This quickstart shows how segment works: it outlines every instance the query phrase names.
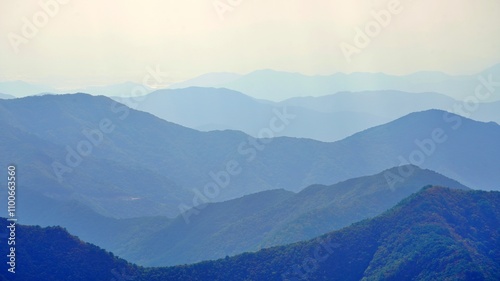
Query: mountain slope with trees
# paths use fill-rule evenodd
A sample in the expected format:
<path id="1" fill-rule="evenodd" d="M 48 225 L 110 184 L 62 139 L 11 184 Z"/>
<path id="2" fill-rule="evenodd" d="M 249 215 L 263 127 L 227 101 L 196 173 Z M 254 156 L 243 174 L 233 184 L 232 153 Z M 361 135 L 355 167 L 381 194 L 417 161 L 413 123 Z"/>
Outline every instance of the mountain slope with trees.
<path id="1" fill-rule="evenodd" d="M 0 137 L 1 166 L 21 162 L 19 169 L 24 171 L 22 179 L 26 191 L 65 202 L 75 200 L 84 204 L 104 216 L 119 218 L 154 216 L 167 216 L 172 218 L 201 200 L 194 198 L 202 193 L 204 201 L 219 202 L 266 190 L 279 189 L 298 191 L 312 184 L 327 185 L 352 178 L 376 173 L 389 168 L 410 163 L 433 170 L 472 188 L 499 189 L 500 175 L 497 170 L 500 154 L 497 148 L 500 140 L 500 124 L 473 121 L 464 117 L 436 110 L 413 113 L 389 123 L 365 130 L 343 140 L 332 143 L 325 143 L 312 140 L 285 137 L 256 139 L 237 131 L 200 132 L 165 121 L 150 114 L 134 110 L 105 97 L 76 94 L 58 96 L 50 95 L 0 101 L 0 127 L 3 133 Z"/>
<path id="2" fill-rule="evenodd" d="M 50 280 L 66 280 L 68 276 L 75 280 L 110 280 L 122 276 L 138 281 L 173 280 L 223 281 L 230 280 L 381 280 L 498 280 L 500 273 L 500 192 L 454 190 L 441 187 L 428 187 L 399 203 L 396 207 L 373 219 L 360 222 L 346 228 L 303 242 L 261 250 L 255 253 L 248 253 L 229 258 L 189 265 L 163 268 L 142 268 L 129 264 L 94 246 L 80 241 L 60 228 L 48 228 L 17 226 L 18 236 L 23 243 L 17 254 L 18 261 L 23 261 L 23 267 L 19 267 L 15 276 L 3 270 L 0 275 L 5 280 L 41 281 Z M 6 243 L 1 243 L 0 248 L 1 252 L 7 252 Z M 1 219 L 2 225 L 7 223 L 5 219 Z"/>
<path id="3" fill-rule="evenodd" d="M 114 252 L 132 262 L 150 266 L 159 266 L 183 264 L 220 258 L 246 252 L 310 239 L 351 224 L 380 214 L 395 205 L 404 198 L 416 192 L 426 185 L 439 185 L 462 189 L 469 189 L 457 182 L 434 172 L 413 166 L 405 166 L 390 169 L 374 175 L 352 179 L 329 186 L 315 185 L 308 187 L 296 194 L 291 194 L 282 190 L 267 191 L 220 203 L 209 204 L 199 212 L 188 212 L 174 220 L 164 228 L 145 236 L 135 244 L 125 247 L 115 248 Z M 412 172 L 402 181 L 391 187 L 387 180 L 392 176 L 399 175 L 400 170 Z"/>

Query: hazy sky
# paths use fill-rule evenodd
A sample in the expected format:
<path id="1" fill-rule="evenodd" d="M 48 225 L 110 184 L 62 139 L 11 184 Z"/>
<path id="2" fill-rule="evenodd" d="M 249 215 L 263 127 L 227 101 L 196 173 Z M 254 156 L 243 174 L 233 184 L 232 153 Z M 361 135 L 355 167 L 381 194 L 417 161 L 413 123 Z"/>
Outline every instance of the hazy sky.
<path id="1" fill-rule="evenodd" d="M 436 70 L 454 74 L 467 74 L 477 72 L 500 61 L 500 0 L 403 0 L 399 1 L 371 0 L 139 0 L 58 0 L 24 1 L 0 0 L 0 81 L 17 80 L 46 83 L 58 87 L 74 87 L 130 81 L 140 82 L 148 67 L 158 67 L 170 75 L 172 81 L 179 81 L 210 72 L 227 72 L 246 73 L 260 69 L 271 69 L 309 74 L 362 71 L 404 74 L 422 70 Z M 372 23 L 373 38 L 347 61 L 340 48 L 342 42 L 356 46 L 354 42 L 356 28 L 365 29 L 373 19 L 372 11 L 378 12 L 399 3 L 399 14 L 392 14 L 389 23 L 378 31 Z M 47 13 L 40 3 L 50 3 Z M 220 9 L 231 8 L 224 12 L 215 8 L 216 3 Z"/>

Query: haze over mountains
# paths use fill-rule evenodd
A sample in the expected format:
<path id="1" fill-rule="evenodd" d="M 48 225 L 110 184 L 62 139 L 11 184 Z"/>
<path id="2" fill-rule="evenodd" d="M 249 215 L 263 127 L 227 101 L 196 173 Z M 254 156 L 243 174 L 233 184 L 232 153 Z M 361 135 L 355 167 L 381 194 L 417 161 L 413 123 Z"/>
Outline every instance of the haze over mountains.
<path id="1" fill-rule="evenodd" d="M 70 277 L 74 280 L 95 280 L 96 275 L 105 280 L 121 277 L 136 280 L 269 280 L 329 280 L 340 277 L 344 280 L 415 280 L 429 278 L 433 279 L 474 280 L 496 280 L 500 273 L 500 255 L 497 250 L 499 233 L 500 193 L 494 192 L 453 190 L 439 187 L 428 187 L 400 203 L 395 207 L 376 218 L 358 223 L 338 231 L 332 232 L 311 240 L 240 255 L 233 257 L 191 265 L 166 268 L 140 268 L 116 257 L 92 245 L 83 243 L 60 228 L 47 228 L 18 226 L 19 237 L 23 239 L 23 247 L 19 247 L 18 257 L 30 266 L 20 271 L 11 279 L 12 275 L 5 280 L 60 280 Z M 7 252 L 6 243 L 1 243 L 0 249 Z M 1 271 L 0 277 L 6 279 L 6 271 Z M 7 225 L 6 220 L 1 218 L 1 225 Z M 58 270 L 51 269 L 55 263 Z"/>
<path id="2" fill-rule="evenodd" d="M 24 97 L 45 94 L 61 94 L 83 92 L 94 95 L 115 96 L 120 96 L 126 94 L 130 94 L 135 87 L 141 87 L 145 94 L 151 92 L 152 89 L 139 83 L 129 82 L 99 86 L 90 86 L 74 89 L 71 88 L 62 90 L 49 86 L 36 83 L 31 83 L 17 80 L 19 81 L 6 81 L 0 82 L 0 91 L 14 97 Z"/>
<path id="3" fill-rule="evenodd" d="M 417 191 L 423 186 L 430 184 L 466 189 L 466 187 L 455 181 L 428 170 L 422 170 L 414 166 L 404 166 L 384 171 L 380 174 L 353 179 L 329 186 L 313 185 L 297 193 L 281 190 L 270 190 L 219 203 L 212 203 L 200 210 L 190 210 L 173 220 L 161 217 L 148 217 L 132 219 L 115 219 L 102 216 L 83 204 L 75 201 L 63 202 L 48 198 L 24 195 L 24 204 L 31 206 L 24 209 L 22 218 L 24 224 L 47 226 L 58 225 L 65 227 L 71 233 L 86 241 L 97 245 L 139 265 L 162 266 L 190 263 L 211 259 L 215 259 L 274 246 L 310 239 L 330 231 L 342 228 L 358 221 L 375 216 L 388 209 L 404 198 Z M 387 181 L 391 176 L 398 175 L 400 171 L 411 172 L 403 182 L 398 182 L 391 188 Z"/>
<path id="4" fill-rule="evenodd" d="M 330 75 L 322 75 L 310 76 L 301 74 L 271 70 L 257 70 L 247 74 L 223 73 L 209 73 L 181 82 L 170 85 L 169 89 L 176 89 L 192 87 L 210 87 L 231 89 L 245 94 L 257 99 L 280 101 L 291 98 L 313 96 L 323 96 L 345 91 L 357 92 L 364 91 L 379 91 L 392 90 L 415 93 L 436 92 L 460 100 L 475 94 L 477 87 L 481 85 L 490 91 L 499 86 L 500 64 L 496 64 L 478 73 L 470 75 L 451 75 L 434 71 L 423 71 L 401 76 L 378 73 L 338 73 Z M 150 90 L 147 86 L 132 82 L 126 82 L 107 86 L 89 87 L 74 89 L 58 90 L 52 87 L 19 81 L 0 82 L 0 92 L 17 97 L 21 97 L 43 93 L 68 93 L 83 92 L 95 95 L 118 96 L 124 97 L 130 96 L 137 85 Z M 497 92 L 483 102 L 500 101 L 500 97 Z"/>
<path id="5" fill-rule="evenodd" d="M 384 252 L 392 248 L 400 255 L 421 259 L 406 247 L 406 243 L 437 249 L 421 260 L 423 275 L 429 276 L 428 268 L 435 268 L 438 261 L 451 257 L 456 266 L 473 269 L 465 272 L 464 278 L 482 276 L 486 278 L 497 276 L 496 252 L 477 249 L 475 259 L 469 260 L 456 234 L 452 243 L 446 234 L 427 225 L 434 217 L 423 214 L 423 229 L 430 230 L 431 242 L 417 229 L 404 244 L 386 242 L 395 235 L 378 230 L 395 224 L 406 232 L 421 227 L 407 210 L 404 221 L 371 226 L 372 221 L 349 225 L 379 215 L 427 184 L 466 189 L 500 190 L 499 160 L 500 125 L 494 122 L 480 122 L 465 117 L 495 118 L 497 103 L 482 103 L 471 111 L 462 111 L 463 116 L 429 107 L 456 110 L 457 101 L 436 93 L 407 93 L 395 91 L 347 92 L 321 97 L 294 98 L 277 103 L 255 99 L 228 89 L 202 88 L 154 91 L 142 100 L 114 98 L 129 104 L 130 108 L 110 98 L 85 94 L 47 95 L 0 100 L 0 141 L 1 165 L 20 164 L 19 218 L 23 223 L 44 226 L 59 225 L 67 228 L 69 232 L 139 265 L 152 266 L 169 266 L 225 258 L 221 260 L 181 267 L 146 269 L 129 264 L 94 247 L 82 244 L 59 229 L 26 228 L 30 235 L 48 235 L 72 248 L 104 262 L 97 270 L 124 268 L 147 281 L 159 278 L 177 281 L 195 277 L 201 280 L 228 280 L 229 276 L 235 276 L 281 280 L 283 274 L 301 275 L 294 269 L 287 270 L 284 265 L 307 258 L 307 251 L 322 244 L 320 236 L 335 230 L 343 229 L 322 237 L 345 237 L 332 244 L 339 252 L 334 261 L 354 259 L 353 252 L 357 255 L 355 266 L 345 264 L 344 270 L 332 265 L 306 272 L 308 280 L 319 280 L 347 273 L 354 278 L 365 276 L 367 280 L 394 275 L 396 279 L 417 274 L 404 265 L 395 266 L 393 256 Z M 236 130 L 226 130 L 203 132 L 176 124 L 203 127 L 202 121 L 224 130 L 229 123 L 237 129 L 246 126 L 257 138 Z M 462 233 L 477 245 L 496 243 L 494 238 L 477 237 L 468 230 Z M 434 188 L 440 197 L 456 200 L 463 194 Z M 445 267 L 438 276 L 463 276 Z M 311 138 L 339 138 L 334 142 L 324 142 L 302 137 L 309 133 Z M 458 225 L 442 225 L 443 229 L 470 227 L 469 222 Z M 342 125 L 330 129 L 338 135 L 323 134 L 332 123 Z M 439 213 L 441 201 L 433 201 L 432 207 L 435 214 Z M 482 224 L 495 224 L 496 215 L 490 215 Z M 81 269 L 81 261 L 66 257 Z M 38 238 L 38 247 L 51 244 Z M 53 273 L 38 268 L 48 279 Z M 366 242 L 358 246 L 351 236 Z M 279 135 L 292 132 L 299 138 Z M 488 210 L 480 209 L 477 216 L 483 216 Z M 64 257 L 64 253 L 55 251 L 54 256 Z M 229 275 L 217 273 L 222 267 Z M 7 200 L 6 194 L 0 194 L 0 200 Z"/>
<path id="6" fill-rule="evenodd" d="M 273 136 L 283 136 L 307 138 L 328 142 L 339 140 L 358 132 L 374 126 L 389 122 L 413 112 L 434 109 L 439 109 L 457 113 L 479 121 L 500 123 L 500 102 L 486 103 L 479 103 L 470 110 L 470 106 L 441 94 L 433 93 L 411 93 L 395 91 L 344 92 L 318 97 L 299 97 L 286 100 L 278 103 L 269 101 L 257 100 L 236 91 L 225 89 L 191 87 L 183 89 L 169 90 L 159 90 L 143 97 L 127 98 L 113 98 L 136 109 L 148 112 L 165 120 L 191 128 L 204 131 L 217 130 L 238 130 L 255 137 L 259 137 L 263 128 L 267 127 L 278 109 L 286 105 L 286 112 L 295 116 L 284 129 L 273 132 Z"/>
<path id="7" fill-rule="evenodd" d="M 42 0 L 1 2 L 0 28 L 5 39 L 0 49 L 0 281 L 383 281 L 500 281 L 500 51 L 500 1 L 336 1 L 248 1 L 224 0 L 202 1 L 123 1 L 119 2 Z"/>
<path id="8" fill-rule="evenodd" d="M 263 137 L 261 131 L 267 127 L 277 107 L 287 106 L 291 114 L 298 117 L 283 130 L 275 131 L 272 136 L 285 136 L 312 139 L 327 142 L 340 140 L 360 131 L 389 122 L 413 112 L 434 109 L 449 111 L 479 121 L 500 123 L 500 102 L 498 92 L 494 91 L 500 84 L 495 79 L 500 76 L 500 63 L 474 75 L 452 76 L 437 72 L 420 72 L 404 76 L 394 76 L 377 73 L 334 74 L 327 76 L 312 76 L 268 70 L 262 70 L 243 75 L 228 73 L 211 73 L 186 81 L 171 85 L 169 89 L 155 90 L 145 85 L 129 82 L 105 86 L 94 86 L 63 91 L 41 85 L 32 84 L 20 81 L 0 82 L 0 98 L 7 98 L 50 93 L 80 92 L 111 97 L 134 108 L 151 113 L 163 119 L 183 126 L 202 131 L 221 130 L 238 130 L 254 137 Z"/>
<path id="9" fill-rule="evenodd" d="M 500 102 L 486 102 L 476 99 L 479 103 L 470 103 L 471 99 L 464 101 L 456 100 L 441 94 L 428 92 L 415 93 L 387 90 L 356 92 L 341 92 L 315 97 L 297 97 L 278 102 L 253 98 L 243 93 L 223 88 L 209 88 L 193 87 L 177 89 L 158 90 L 148 94 L 153 89 L 134 83 L 129 82 L 120 84 L 98 87 L 88 87 L 78 91 L 95 95 L 106 95 L 133 108 L 151 113 L 163 119 L 183 126 L 202 131 L 221 130 L 238 130 L 254 137 L 262 137 L 262 130 L 268 126 L 278 107 L 287 106 L 287 111 L 296 118 L 284 129 L 273 132 L 273 136 L 285 136 L 312 139 L 327 142 L 336 141 L 368 128 L 386 123 L 413 112 L 434 109 L 447 110 L 478 121 L 500 123 Z M 5 82 L 6 90 L 10 91 L 14 84 L 20 83 L 21 92 L 41 90 L 56 92 L 22 82 Z M 139 92 L 146 96 L 129 97 L 136 88 L 143 89 Z M 0 99 L 11 99 L 12 95 L 0 94 Z M 233 75 L 221 74 L 225 80 Z M 202 77 L 208 86 L 208 78 Z M 45 92 L 33 92 L 39 94 Z"/>
<path id="10" fill-rule="evenodd" d="M 6 81 L 0 82 L 0 92 L 11 96 L 18 97 L 22 97 L 41 94 L 42 93 L 58 93 L 55 89 L 49 86 L 21 81 Z"/>
<path id="11" fill-rule="evenodd" d="M 10 99 L 15 98 L 14 96 L 6 94 L 0 93 L 0 99 Z"/>
<path id="12" fill-rule="evenodd" d="M 24 163 L 19 168 L 22 189 L 19 193 L 19 217 L 24 223 L 45 226 L 59 224 L 86 241 L 94 243 L 134 263 L 150 266 L 176 265 L 226 257 L 315 238 L 323 234 L 378 215 L 426 185 L 438 185 L 463 189 L 500 190 L 499 158 L 500 125 L 493 122 L 484 123 L 441 110 L 425 110 L 404 115 L 405 111 L 431 106 L 430 99 L 443 107 L 457 101 L 435 93 L 415 94 L 393 91 L 353 93 L 339 93 L 331 96 L 292 99 L 278 103 L 258 101 L 240 93 L 225 89 L 188 88 L 179 90 L 161 90 L 148 95 L 157 98 L 136 106 L 136 100 L 128 100 L 132 107 L 154 106 L 165 100 L 178 108 L 201 108 L 215 100 L 223 106 L 205 110 L 207 115 L 220 114 L 220 121 L 241 114 L 234 124 L 244 124 L 244 115 L 265 116 L 261 121 L 268 138 L 255 138 L 237 130 L 201 132 L 159 118 L 151 114 L 130 108 L 107 97 L 84 94 L 50 95 L 0 100 L 0 142 L 1 164 Z M 362 130 L 338 141 L 324 142 L 303 138 L 279 137 L 279 127 L 285 130 L 297 121 L 310 125 L 313 114 L 335 115 L 346 114 L 345 109 L 368 112 L 374 116 L 403 116 L 387 123 Z M 411 98 L 411 106 L 389 109 Z M 481 108 L 490 109 L 496 103 L 480 104 L 474 115 Z M 386 105 L 375 108 L 369 105 L 377 99 Z M 186 103 L 187 97 L 200 102 L 194 104 Z M 493 111 L 485 111 L 485 116 L 494 115 Z M 494 253 L 487 253 L 485 259 L 490 259 Z M 108 262 L 125 263 L 112 258 Z M 237 110 L 223 103 L 237 105 Z M 190 118 L 189 112 L 184 112 L 183 117 Z M 3 193 L 0 200 L 8 200 Z M 55 230 L 54 235 L 65 235 Z M 127 264 L 128 269 L 138 269 Z"/>
<path id="13" fill-rule="evenodd" d="M 286 126 L 273 131 L 273 137 L 283 136 L 307 138 L 323 141 L 333 141 L 341 139 L 360 131 L 392 120 L 384 116 L 379 116 L 360 111 L 356 112 L 347 110 L 341 111 L 322 112 L 295 105 L 285 107 L 278 103 L 256 100 L 241 93 L 226 89 L 204 88 L 193 87 L 179 90 L 160 90 L 152 93 L 143 98 L 114 98 L 118 101 L 140 110 L 148 112 L 168 121 L 201 131 L 222 130 L 238 130 L 255 137 L 270 137 L 262 134 L 262 130 L 269 127 L 277 112 L 292 116 Z M 349 123 L 344 122 L 349 119 Z"/>
<path id="14" fill-rule="evenodd" d="M 156 266 L 183 264 L 215 259 L 261 249 L 310 239 L 362 220 L 376 216 L 390 208 L 404 198 L 416 192 L 426 185 L 432 184 L 463 189 L 469 189 L 459 183 L 428 170 L 422 170 L 414 166 L 407 166 L 388 170 L 376 175 L 353 179 L 329 186 L 312 185 L 295 194 L 281 190 L 265 191 L 225 202 L 210 204 L 200 211 L 188 211 L 158 231 L 153 231 L 139 239 L 135 239 L 137 244 L 113 249 L 113 251 L 129 261 L 143 265 Z M 391 189 L 387 183 L 387 174 L 398 174 L 399 169 L 412 171 L 411 175 Z"/>
<path id="15" fill-rule="evenodd" d="M 75 95 L 52 95 L 0 101 L 0 125 L 4 132 L 1 137 L 2 164 L 24 163 L 25 175 L 23 179 L 26 189 L 59 200 L 78 200 L 103 215 L 119 218 L 159 215 L 173 217 L 186 208 L 194 206 L 196 194 L 205 194 L 204 201 L 222 201 L 270 189 L 282 189 L 298 191 L 312 184 L 330 184 L 380 171 L 409 162 L 438 172 L 472 188 L 499 190 L 500 176 L 498 172 L 500 125 L 493 123 L 484 123 L 436 110 L 413 113 L 387 124 L 369 129 L 337 142 L 329 143 L 293 138 L 255 139 L 236 131 L 199 132 L 165 121 L 146 113 L 130 109 L 107 98 L 79 94 Z"/>
<path id="16" fill-rule="evenodd" d="M 170 88 L 182 88 L 195 86 L 200 87 L 222 87 L 242 92 L 255 98 L 279 101 L 291 98 L 305 96 L 322 96 L 344 91 L 372 91 L 395 90 L 417 93 L 424 92 L 438 92 L 460 100 L 474 94 L 478 85 L 486 84 L 479 79 L 480 75 L 486 80 L 492 81 L 489 87 L 498 87 L 500 74 L 500 63 L 475 74 L 454 76 L 439 72 L 424 71 L 402 76 L 398 76 L 379 73 L 353 73 L 349 74 L 341 73 L 323 76 L 309 76 L 296 73 L 283 72 L 271 70 L 258 70 L 245 75 L 230 75 L 218 73 L 201 76 L 182 83 L 171 85 Z M 497 93 L 487 101 L 499 101 L 500 97 Z"/>

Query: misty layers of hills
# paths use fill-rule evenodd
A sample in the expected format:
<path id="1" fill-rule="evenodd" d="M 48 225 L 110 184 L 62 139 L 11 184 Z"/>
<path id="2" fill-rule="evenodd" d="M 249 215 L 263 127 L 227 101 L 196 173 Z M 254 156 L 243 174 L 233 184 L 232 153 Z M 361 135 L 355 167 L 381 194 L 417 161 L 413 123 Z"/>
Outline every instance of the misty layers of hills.
<path id="1" fill-rule="evenodd" d="M 494 94 L 494 88 L 499 86 L 500 81 L 495 77 L 500 77 L 500 63 L 477 73 L 470 75 L 449 75 L 441 72 L 423 71 L 407 75 L 399 76 L 380 73 L 366 73 L 360 72 L 348 74 L 342 73 L 320 76 L 309 76 L 296 73 L 283 72 L 271 70 L 259 70 L 243 75 L 232 73 L 209 73 L 189 80 L 171 84 L 169 89 L 177 89 L 193 87 L 225 88 L 244 93 L 256 99 L 279 101 L 297 97 L 319 97 L 345 91 L 355 92 L 370 91 L 384 91 L 389 89 L 406 92 L 415 93 L 433 92 L 440 93 L 457 100 L 462 100 L 474 94 L 479 84 L 485 87 Z M 94 95 L 116 96 L 125 97 L 130 94 L 137 85 L 142 88 L 141 92 L 150 92 L 154 90 L 145 85 L 129 82 L 112 85 L 87 87 L 74 89 L 59 90 L 49 86 L 23 82 L 23 81 L 0 82 L 0 93 L 6 94 L 16 97 L 22 97 L 44 93 L 69 93 L 82 92 Z M 496 94 L 483 101 L 488 102 L 499 101 L 500 97 Z"/>
<path id="2" fill-rule="evenodd" d="M 500 84 L 495 77 L 500 77 L 500 64 L 473 75 L 467 76 L 452 76 L 437 72 L 421 72 L 404 76 L 368 73 L 338 74 L 327 76 L 306 76 L 301 74 L 262 70 L 243 75 L 228 73 L 211 73 L 182 82 L 170 85 L 169 89 L 155 90 L 140 84 L 129 82 L 114 85 L 76 89 L 68 92 L 80 92 L 108 96 L 133 108 L 151 113 L 163 119 L 183 126 L 202 131 L 221 130 L 237 130 L 258 138 L 284 136 L 313 139 L 328 142 L 340 140 L 360 131 L 392 121 L 410 113 L 432 109 L 445 110 L 474 120 L 486 122 L 500 122 L 500 101 L 495 90 Z M 0 82 L 0 98 L 4 99 L 44 93 L 63 93 L 67 92 L 44 86 L 18 81 Z M 270 126 L 270 121 L 278 113 L 290 117 L 285 127 L 278 126 L 270 133 L 264 130 Z"/>
<path id="3" fill-rule="evenodd" d="M 471 188 L 498 189 L 499 175 L 496 164 L 500 158 L 497 142 L 500 137 L 500 126 L 495 123 L 482 123 L 439 110 L 434 110 L 412 113 L 389 123 L 368 129 L 337 142 L 327 143 L 306 139 L 282 137 L 270 139 L 256 139 L 237 131 L 200 132 L 167 122 L 149 114 L 131 109 L 108 98 L 78 94 L 72 95 L 32 97 L 0 101 L 1 109 L 2 143 L 3 162 L 24 163 L 26 172 L 22 179 L 27 189 L 34 189 L 29 195 L 39 193 L 46 197 L 66 200 L 73 199 L 84 203 L 103 215 L 119 218 L 159 215 L 173 217 L 197 203 L 223 201 L 266 190 L 279 189 L 298 191 L 312 184 L 330 184 L 356 177 L 377 173 L 395 166 L 411 164 L 432 170 L 454 179 Z M 193 198 L 197 193 L 204 195 L 198 201 Z"/>
<path id="4" fill-rule="evenodd" d="M 335 232 L 331 232 L 311 240 L 263 250 L 187 266 L 148 268 L 138 267 L 90 244 L 86 244 L 59 227 L 44 228 L 29 226 L 18 226 L 18 236 L 25 241 L 17 256 L 29 265 L 15 275 L 8 276 L 3 270 L 0 275 L 3 280 L 120 280 L 186 280 L 331 280 L 497 280 L 500 275 L 499 229 L 500 205 L 500 192 L 494 192 L 453 190 L 439 187 L 428 187 L 406 199 L 390 210 L 372 219 L 363 221 Z M 0 250 L 7 251 L 5 243 L 1 243 Z M 5 219 L 1 219 L 2 225 L 7 223 Z"/>
<path id="5" fill-rule="evenodd" d="M 455 261 L 458 267 L 443 268 L 443 276 L 491 279 L 498 275 L 498 252 L 493 250 L 498 236 L 494 227 L 477 232 L 475 224 L 498 225 L 498 211 L 490 201 L 497 200 L 497 192 L 481 193 L 438 190 L 430 203 L 444 220 L 436 220 L 424 207 L 413 215 L 425 217 L 421 230 L 410 227 L 413 218 L 409 214 L 404 222 L 390 221 L 403 232 L 411 229 L 416 231 L 409 241 L 415 241 L 419 254 L 410 254 L 410 246 L 385 244 L 389 234 L 373 230 L 388 227 L 369 222 L 371 233 L 362 235 L 349 228 L 335 234 L 349 232 L 350 240 L 333 244 L 334 248 L 326 252 L 336 263 L 349 262 L 354 265 L 341 268 L 328 262 L 308 272 L 301 266 L 312 248 L 322 245 L 320 235 L 378 215 L 426 185 L 437 185 L 461 189 L 499 190 L 499 152 L 500 126 L 493 122 L 484 123 L 442 110 L 426 110 L 425 97 L 435 98 L 435 93 L 420 96 L 424 111 L 406 113 L 407 108 L 393 114 L 389 122 L 361 131 L 335 142 L 289 137 L 257 138 L 235 130 L 201 132 L 166 121 L 151 114 L 135 110 L 106 97 L 75 94 L 71 95 L 50 95 L 0 101 L 0 117 L 2 166 L 18 163 L 20 189 L 18 197 L 20 223 L 45 226 L 60 225 L 82 238 L 137 264 L 158 266 L 175 265 L 225 257 L 269 247 L 313 239 L 305 242 L 199 265 L 151 270 L 140 269 L 91 246 L 83 244 L 60 229 L 24 228 L 35 244 L 26 247 L 25 258 L 49 278 L 52 273 L 42 269 L 45 261 L 34 254 L 52 248 L 44 238 L 33 239 L 41 233 L 55 237 L 68 247 L 53 255 L 74 262 L 61 263 L 61 267 L 78 280 L 85 275 L 79 267 L 89 257 L 104 261 L 94 274 L 113 275 L 112 270 L 130 270 L 145 280 L 184 280 L 198 276 L 196 280 L 281 280 L 283 274 L 293 276 L 306 273 L 310 281 L 349 273 L 353 280 L 391 276 L 395 280 L 408 276 L 435 276 L 428 269 Z M 266 104 L 227 90 L 206 90 L 208 98 L 223 93 L 264 107 L 269 112 L 266 130 L 274 132 L 309 114 L 301 115 L 294 112 L 293 100 L 288 104 Z M 347 93 L 299 103 L 318 113 Z M 150 94 L 170 99 L 178 93 L 197 96 L 205 89 L 193 88 Z M 410 262 L 422 259 L 422 272 L 409 271 Z M 462 202 L 468 202 L 475 211 L 463 214 Z M 84 251 L 79 261 L 64 251 Z M 460 243 L 464 236 L 474 242 L 473 249 Z M 440 208 L 440 203 L 458 210 L 450 214 Z M 385 92 L 389 95 L 409 97 L 407 93 Z M 398 264 L 398 255 L 413 258 Z M 383 93 L 359 93 L 352 96 L 377 95 Z M 365 112 L 364 121 L 377 114 Z M 229 275 L 218 275 L 222 268 Z M 494 104 L 481 104 L 482 109 Z M 435 222 L 444 223 L 434 229 Z M 388 248 L 395 256 L 387 255 Z"/>
<path id="6" fill-rule="evenodd" d="M 285 136 L 311 139 L 328 142 L 340 140 L 366 129 L 392 121 L 410 113 L 434 109 L 444 110 L 479 121 L 500 123 L 500 101 L 471 105 L 437 93 L 411 93 L 395 91 L 355 92 L 344 92 L 318 97 L 301 97 L 288 99 L 281 102 L 275 102 L 254 99 L 239 92 L 222 88 L 204 88 L 192 87 L 183 89 L 167 90 L 159 90 L 142 97 L 126 98 L 114 97 L 114 99 L 136 109 L 148 112 L 168 121 L 201 131 L 224 130 L 237 130 L 258 138 Z M 269 134 L 265 129 L 271 127 L 270 121 L 277 116 L 283 116 L 287 118 L 283 127 L 278 127 Z"/>

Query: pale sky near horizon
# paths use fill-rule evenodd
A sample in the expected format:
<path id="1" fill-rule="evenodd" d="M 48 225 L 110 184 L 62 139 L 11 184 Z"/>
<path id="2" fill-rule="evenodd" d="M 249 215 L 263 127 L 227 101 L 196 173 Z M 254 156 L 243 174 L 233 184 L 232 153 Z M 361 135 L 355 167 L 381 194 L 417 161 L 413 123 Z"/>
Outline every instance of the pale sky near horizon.
<path id="1" fill-rule="evenodd" d="M 402 11 L 398 14 L 393 14 L 388 25 L 372 38 L 370 43 L 347 61 L 339 47 L 342 42 L 354 45 L 355 27 L 363 29 L 373 18 L 372 11 L 387 10 L 390 0 L 188 0 L 146 0 L 142 1 L 120 0 L 97 1 L 59 0 L 67 4 L 57 4 L 58 10 L 51 10 L 53 14 L 44 24 L 44 10 L 39 3 L 59 3 L 54 0 L 28 1 L 0 0 L 0 81 L 19 80 L 41 83 L 60 88 L 110 84 L 126 81 L 140 82 L 146 73 L 146 67 L 157 67 L 171 76 L 172 82 L 185 80 L 208 72 L 233 72 L 242 74 L 261 69 L 271 69 L 308 74 L 330 74 L 338 72 L 382 72 L 399 75 L 425 70 L 445 72 L 451 74 L 468 74 L 475 73 L 500 62 L 500 0 L 469 1 L 465 0 L 392 0 L 400 3 Z M 222 20 L 213 3 L 237 3 L 224 14 Z M 35 35 L 23 36 L 26 21 L 39 24 Z M 19 45 L 13 47 L 13 37 Z"/>

